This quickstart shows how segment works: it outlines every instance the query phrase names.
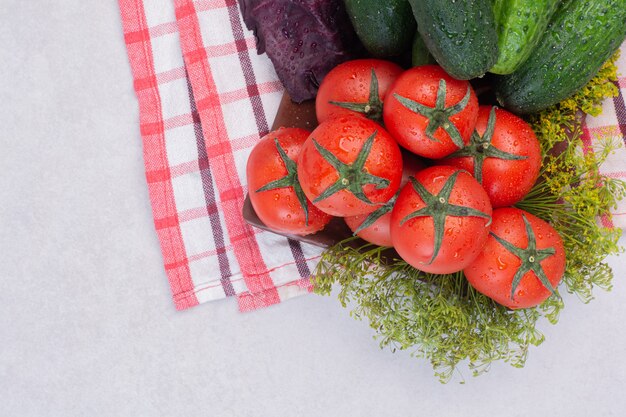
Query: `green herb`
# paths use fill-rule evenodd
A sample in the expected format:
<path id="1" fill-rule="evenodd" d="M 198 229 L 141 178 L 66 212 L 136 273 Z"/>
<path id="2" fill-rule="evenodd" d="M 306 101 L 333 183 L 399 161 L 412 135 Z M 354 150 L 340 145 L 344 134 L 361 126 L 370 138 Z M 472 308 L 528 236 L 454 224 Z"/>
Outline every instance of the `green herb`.
<path id="1" fill-rule="evenodd" d="M 368 320 L 381 347 L 411 351 L 414 355 L 429 360 L 442 383 L 449 381 L 460 364 L 466 362 L 474 376 L 486 372 L 494 361 L 503 361 L 517 367 L 524 366 L 530 346 L 538 346 L 545 338 L 538 328 L 538 323 L 542 317 L 555 324 L 564 305 L 558 291 L 535 309 L 509 310 L 473 289 L 461 273 L 446 275 L 427 274 L 413 268 L 401 259 L 389 257 L 387 250 L 370 244 L 354 249 L 354 237 L 325 250 L 315 274 L 315 293 L 329 295 L 334 285 L 339 285 L 339 299 L 343 306 L 352 308 L 351 315 L 358 319 Z M 611 82 L 616 79 L 615 55 L 588 85 L 571 98 L 529 119 L 542 145 L 544 160 L 540 181 L 518 206 L 550 222 L 564 239 L 567 261 L 563 283 L 567 291 L 577 294 L 584 302 L 591 301 L 594 287 L 610 290 L 613 272 L 604 261 L 607 256 L 622 251 L 617 243 L 622 231 L 605 227 L 598 221 L 598 217 L 610 217 L 610 210 L 626 193 L 626 183 L 599 174 L 598 168 L 615 147 L 615 141 L 607 138 L 598 149 L 582 151 L 581 113 L 598 115 L 603 98 L 614 96 L 618 91 Z M 561 153 L 553 152 L 560 147 L 564 149 Z"/>
<path id="2" fill-rule="evenodd" d="M 604 260 L 608 255 L 620 253 L 622 249 L 617 244 L 622 231 L 604 226 L 598 219 L 610 219 L 610 211 L 626 194 L 626 182 L 599 174 L 599 167 L 619 144 L 620 138 L 605 137 L 600 139 L 595 149 L 585 149 L 581 137 L 581 120 L 584 114 L 597 115 L 602 111 L 601 104 L 604 98 L 616 96 L 618 92 L 613 81 L 617 80 L 615 61 L 619 54 L 615 54 L 601 69 L 596 77 L 585 87 L 572 97 L 551 108 L 530 117 L 530 121 L 541 143 L 544 156 L 540 181 L 523 201 L 516 205 L 551 223 L 563 238 L 567 261 L 565 274 L 563 280 L 568 292 L 575 293 L 583 302 L 589 302 L 593 297 L 593 287 L 611 290 L 612 270 Z M 563 149 L 561 153 L 549 152 L 554 147 Z"/>

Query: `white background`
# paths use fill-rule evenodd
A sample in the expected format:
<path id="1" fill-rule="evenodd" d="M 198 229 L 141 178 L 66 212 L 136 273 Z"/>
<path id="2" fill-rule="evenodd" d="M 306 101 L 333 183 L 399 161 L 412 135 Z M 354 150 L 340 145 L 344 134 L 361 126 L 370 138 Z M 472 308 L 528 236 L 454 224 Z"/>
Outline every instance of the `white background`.
<path id="1" fill-rule="evenodd" d="M 0 416 L 283 416 L 601 416 L 624 415 L 626 408 L 626 293 L 624 257 L 611 260 L 616 273 L 615 289 L 586 306 L 569 296 L 559 325 L 542 324 L 548 341 L 531 351 L 526 368 L 519 370 L 503 364 L 477 379 L 464 372 L 466 383 L 439 384 L 426 362 L 379 349 L 366 323 L 353 321 L 334 299 L 307 295 L 259 312 L 239 314 L 233 299 L 203 305 L 184 312 L 174 311 L 152 220 L 143 170 L 137 108 L 116 2 L 67 0 L 52 3 L 15 0 L 1 0 L 0 13 Z"/>

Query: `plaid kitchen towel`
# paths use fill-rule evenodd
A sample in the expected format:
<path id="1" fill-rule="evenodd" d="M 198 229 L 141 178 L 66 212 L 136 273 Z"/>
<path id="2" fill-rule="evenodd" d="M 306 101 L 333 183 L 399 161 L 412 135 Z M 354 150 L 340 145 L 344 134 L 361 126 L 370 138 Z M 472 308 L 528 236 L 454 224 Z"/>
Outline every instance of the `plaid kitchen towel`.
<path id="1" fill-rule="evenodd" d="M 256 54 L 254 35 L 244 27 L 236 0 L 119 0 L 125 38 L 140 110 L 140 130 L 143 142 L 146 175 L 156 228 L 176 309 L 185 309 L 206 301 L 236 296 L 241 312 L 267 306 L 311 290 L 310 275 L 320 254 L 320 249 L 249 227 L 241 216 L 246 189 L 245 168 L 248 154 L 259 138 L 268 132 L 283 93 L 283 88 L 268 58 Z M 603 167 L 604 174 L 626 179 L 626 149 L 623 145 L 626 132 L 626 112 L 624 101 L 626 77 L 619 78 L 620 96 L 606 103 L 603 115 L 586 121 L 585 138 L 592 145 L 598 133 L 618 136 L 623 146 Z M 621 205 L 612 221 L 617 226 L 626 227 L 626 205 Z M 626 69 L 626 49 L 620 61 L 620 67 Z"/>
<path id="2" fill-rule="evenodd" d="M 241 310 L 246 311 L 274 304 L 293 296 L 309 292 L 311 288 L 309 278 L 315 261 L 320 255 L 320 249 L 249 227 L 241 216 L 246 187 L 245 168 L 249 151 L 262 135 L 267 133 L 284 92 L 268 58 L 256 54 L 254 36 L 244 29 L 236 0 L 185 1 L 181 0 L 119 0 L 126 43 L 140 109 L 140 129 L 143 140 L 146 173 L 155 224 L 176 308 L 183 309 L 208 301 L 236 295 Z"/>
<path id="3" fill-rule="evenodd" d="M 626 61 L 626 41 L 621 47 L 620 56 L 617 62 L 618 72 L 618 78 L 616 82 L 619 93 L 615 98 L 606 100 L 603 105 L 603 111 L 598 117 L 587 116 L 583 124 L 583 142 L 587 149 L 592 149 L 595 144 L 602 140 L 610 139 L 618 145 L 617 150 L 609 156 L 605 163 L 600 167 L 600 172 L 609 177 L 626 180 Z M 612 218 L 604 217 L 600 219 L 605 227 L 618 227 L 626 230 L 626 198 L 618 203 L 618 207 L 613 212 Z"/>

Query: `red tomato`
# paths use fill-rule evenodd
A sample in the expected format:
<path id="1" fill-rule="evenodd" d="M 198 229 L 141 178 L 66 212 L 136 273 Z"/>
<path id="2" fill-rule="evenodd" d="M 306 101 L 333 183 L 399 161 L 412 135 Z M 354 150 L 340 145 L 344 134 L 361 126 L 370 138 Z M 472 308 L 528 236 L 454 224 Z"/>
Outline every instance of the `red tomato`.
<path id="1" fill-rule="evenodd" d="M 332 215 L 343 217 L 368 213 L 389 200 L 398 190 L 402 174 L 402 157 L 397 143 L 381 126 L 372 121 L 360 116 L 347 116 L 331 119 L 321 124 L 313 131 L 303 146 L 298 161 L 298 174 L 305 194 L 321 210 Z"/>
<path id="2" fill-rule="evenodd" d="M 392 246 L 390 227 L 391 215 L 391 211 L 395 203 L 397 194 L 383 206 L 368 214 L 346 217 L 344 219 L 349 228 L 357 235 L 365 241 L 381 246 Z M 401 187 L 409 181 L 409 177 L 413 175 L 425 167 L 424 163 L 414 155 L 404 151 L 403 156 L 403 173 L 401 183 Z"/>
<path id="3" fill-rule="evenodd" d="M 522 200 L 534 185 L 539 175 L 542 160 L 540 145 L 530 125 L 520 118 L 505 110 L 489 106 L 480 106 L 478 119 L 475 133 L 472 137 L 469 145 L 449 156 L 443 163 L 467 170 L 481 183 L 487 192 L 494 207 L 510 206 Z"/>
<path id="4" fill-rule="evenodd" d="M 307 200 L 298 181 L 295 160 L 299 154 L 302 146 L 308 137 L 309 132 L 303 129 L 291 128 L 280 128 L 262 138 L 252 150 L 247 163 L 247 176 L 250 200 L 255 211 L 265 225 L 276 231 L 301 235 L 313 233 L 323 229 L 332 217 L 316 208 L 311 202 Z"/>
<path id="5" fill-rule="evenodd" d="M 391 240 L 390 225 L 392 204 L 387 210 L 379 216 L 375 212 L 368 214 L 346 217 L 344 219 L 350 230 L 366 241 L 379 246 L 392 246 L 393 244 Z M 371 224 L 365 222 L 373 218 L 373 214 L 375 216 L 374 220 Z M 361 226 L 365 226 L 361 230 Z"/>
<path id="6" fill-rule="evenodd" d="M 383 100 L 393 82 L 404 71 L 401 67 L 391 62 L 375 59 L 361 59 L 346 62 L 337 66 L 324 77 L 317 94 L 316 101 L 316 112 L 318 120 L 321 123 L 332 117 L 349 115 L 359 113 L 377 122 L 382 122 Z"/>
<path id="7" fill-rule="evenodd" d="M 492 209 L 487 193 L 468 172 L 445 166 L 434 166 L 421 171 L 401 190 L 392 212 L 391 225 L 391 234 L 394 247 L 400 256 L 414 267 L 423 271 L 440 274 L 457 272 L 471 263 L 480 252 L 488 236 Z"/>
<path id="8" fill-rule="evenodd" d="M 407 70 L 393 84 L 385 100 L 384 113 L 384 123 L 391 135 L 396 138 L 401 146 L 423 157 L 434 159 L 442 158 L 463 147 L 468 143 L 475 126 L 478 113 L 478 100 L 469 82 L 457 80 L 449 76 L 441 67 L 434 65 L 426 65 Z"/>
<path id="9" fill-rule="evenodd" d="M 549 297 L 553 288 L 557 287 L 565 271 L 565 253 L 561 237 L 550 224 L 527 212 L 516 208 L 500 208 L 494 210 L 490 236 L 480 254 L 464 271 L 469 283 L 478 291 L 505 306 L 513 309 L 534 307 Z"/>

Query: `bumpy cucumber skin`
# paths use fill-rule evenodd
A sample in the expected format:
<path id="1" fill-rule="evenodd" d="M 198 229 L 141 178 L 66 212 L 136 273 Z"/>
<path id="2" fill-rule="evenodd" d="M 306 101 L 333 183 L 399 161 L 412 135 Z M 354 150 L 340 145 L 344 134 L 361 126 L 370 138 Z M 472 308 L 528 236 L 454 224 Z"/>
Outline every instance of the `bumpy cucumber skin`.
<path id="1" fill-rule="evenodd" d="M 412 66 L 419 66 L 433 64 L 437 63 L 429 52 L 419 32 L 416 32 L 413 42 L 412 51 Z"/>
<path id="2" fill-rule="evenodd" d="M 626 36 L 626 0 L 570 0 L 564 2 L 556 11 L 546 31 L 529 58 L 512 74 L 500 77 L 495 86 L 496 94 L 499 103 L 509 110 L 519 114 L 525 114 L 540 111 L 567 98 L 585 85 L 597 72 L 602 65 L 619 47 Z"/>
<path id="3" fill-rule="evenodd" d="M 369 53 L 378 58 L 397 56 L 410 50 L 416 28 L 416 24 L 412 14 L 411 7 L 407 0 L 343 0 L 349 17 L 359 38 Z"/>
<path id="4" fill-rule="evenodd" d="M 499 54 L 496 64 L 489 71 L 496 74 L 510 74 L 522 63 L 528 58 L 540 39 L 560 1 L 556 0 L 494 0 L 493 8 L 497 26 Z"/>
<path id="5" fill-rule="evenodd" d="M 484 75 L 496 62 L 498 55 L 497 36 L 495 20 L 492 8 L 492 0 L 409 0 L 418 26 L 418 30 L 430 52 L 442 68 L 455 79 L 466 80 Z"/>

